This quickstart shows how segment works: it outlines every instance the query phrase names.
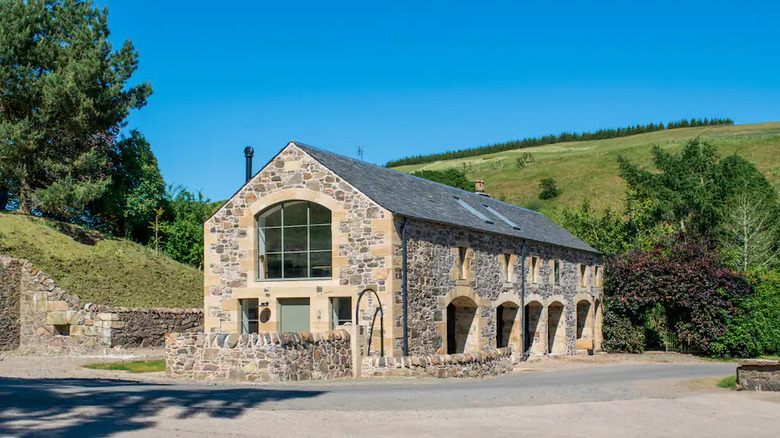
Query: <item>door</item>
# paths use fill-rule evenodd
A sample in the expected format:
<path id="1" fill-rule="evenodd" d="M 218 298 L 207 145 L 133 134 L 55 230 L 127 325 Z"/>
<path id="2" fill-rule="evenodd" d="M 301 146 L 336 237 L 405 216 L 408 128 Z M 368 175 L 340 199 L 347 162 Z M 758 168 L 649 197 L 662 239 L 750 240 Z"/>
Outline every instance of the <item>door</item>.
<path id="1" fill-rule="evenodd" d="M 281 332 L 310 332 L 310 302 L 309 298 L 290 298 L 288 299 L 279 299 L 280 329 Z"/>

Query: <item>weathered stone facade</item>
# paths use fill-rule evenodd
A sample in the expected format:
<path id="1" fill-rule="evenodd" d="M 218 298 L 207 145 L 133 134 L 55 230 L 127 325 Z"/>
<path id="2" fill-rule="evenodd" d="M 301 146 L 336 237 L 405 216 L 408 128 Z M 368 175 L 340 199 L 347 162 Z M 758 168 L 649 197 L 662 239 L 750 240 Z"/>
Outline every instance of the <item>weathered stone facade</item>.
<path id="1" fill-rule="evenodd" d="M 575 354 L 578 340 L 583 338 L 594 340 L 596 349 L 600 349 L 600 309 L 597 308 L 603 295 L 603 288 L 592 272 L 602 263 L 596 254 L 526 240 L 524 250 L 522 239 L 477 232 L 453 226 L 411 220 L 407 222 L 409 344 L 410 354 L 441 354 L 447 352 L 447 306 L 455 300 L 470 301 L 476 308 L 473 325 L 478 330 L 476 344 L 482 350 L 496 347 L 498 322 L 496 318 L 498 306 L 503 304 L 519 310 L 523 305 L 538 304 L 543 311 L 538 317 L 529 311 L 530 338 L 537 337 L 537 349 L 531 353 Z M 563 309 L 559 323 L 564 332 L 558 333 L 559 349 L 552 351 L 547 350 L 548 339 L 549 311 L 551 304 L 555 310 L 559 304 Z M 520 336 L 523 312 L 517 311 L 509 343 L 516 352 L 528 350 Z M 588 302 L 589 308 L 584 314 L 589 320 L 588 327 L 577 336 L 577 302 Z M 461 271 L 458 267 L 459 247 L 464 249 L 466 267 Z M 581 284 L 578 270 L 581 265 L 586 267 L 586 281 Z M 560 277 L 557 283 L 553 280 L 554 264 L 558 260 Z M 533 276 L 531 262 L 536 259 Z M 523 294 L 523 277 L 525 277 L 525 291 Z M 526 260 L 525 266 L 522 261 L 523 252 Z M 505 267 L 508 259 L 508 275 Z"/>
<path id="2" fill-rule="evenodd" d="M 278 299 L 304 297 L 310 299 L 310 331 L 332 330 L 330 297 L 351 297 L 354 306 L 358 293 L 365 288 L 371 288 L 377 292 L 383 304 L 387 322 L 393 319 L 391 290 L 398 288 L 392 274 L 392 215 L 356 189 L 291 143 L 258 173 L 211 218 L 204 224 L 205 242 L 205 330 L 210 333 L 223 332 L 234 333 L 239 331 L 239 299 L 258 298 L 270 316 L 259 323 L 261 332 L 272 332 L 280 329 Z M 332 215 L 332 278 L 288 281 L 258 279 L 256 215 L 268 207 L 290 199 L 311 201 L 329 209 Z M 372 315 L 376 304 L 373 296 L 366 296 L 361 307 L 365 319 Z M 385 336 L 387 346 L 393 344 L 389 329 Z"/>
<path id="3" fill-rule="evenodd" d="M 513 361 L 509 349 L 505 348 L 499 348 L 480 352 L 446 355 L 412 356 L 392 358 L 367 357 L 362 360 L 362 376 L 367 377 L 426 377 L 449 378 L 482 378 L 504 374 L 512 371 Z"/>
<path id="4" fill-rule="evenodd" d="M 344 330 L 303 333 L 222 334 L 172 334 L 166 342 L 166 371 L 169 376 L 199 380 L 223 380 L 276 382 L 286 381 L 334 379 L 351 377 L 352 358 L 349 332 Z"/>
<path id="5" fill-rule="evenodd" d="M 0 339 L 7 348 L 0 349 L 20 349 L 42 353 L 81 353 L 96 349 L 120 346 L 125 347 L 162 346 L 168 333 L 202 330 L 203 314 L 202 309 L 141 309 L 114 307 L 86 302 L 58 287 L 53 280 L 27 260 L 0 256 L 0 298 L 4 304 L 0 312 Z"/>
<path id="6" fill-rule="evenodd" d="M 240 299 L 257 299 L 264 315 L 258 322 L 259 333 L 280 331 L 280 301 L 289 298 L 309 300 L 310 331 L 333 329 L 334 319 L 329 298 L 340 297 L 355 297 L 365 288 L 376 290 L 383 305 L 386 353 L 392 357 L 402 356 L 403 323 L 402 280 L 403 271 L 401 225 L 407 221 L 409 354 L 426 356 L 454 353 L 470 353 L 508 347 L 513 354 L 562 355 L 597 351 L 601 344 L 601 262 L 599 254 L 507 235 L 412 218 L 396 217 L 322 164 L 296 144 L 291 142 L 205 223 L 205 332 L 210 333 L 240 333 Z M 326 208 L 332 213 L 332 278 L 318 279 L 272 280 L 258 278 L 258 216 L 271 207 L 290 200 L 310 201 Z M 365 323 L 377 304 L 369 295 L 354 321 Z M 378 339 L 373 340 L 371 354 L 376 354 Z M 522 336 L 524 323 L 529 327 L 525 341 Z M 472 214 L 465 210 L 455 210 L 456 214 Z M 378 337 L 378 321 L 372 336 Z"/>
<path id="7" fill-rule="evenodd" d="M 738 388 L 746 390 L 759 391 L 780 391 L 780 360 L 771 360 L 750 359 L 740 361 L 736 374 Z"/>

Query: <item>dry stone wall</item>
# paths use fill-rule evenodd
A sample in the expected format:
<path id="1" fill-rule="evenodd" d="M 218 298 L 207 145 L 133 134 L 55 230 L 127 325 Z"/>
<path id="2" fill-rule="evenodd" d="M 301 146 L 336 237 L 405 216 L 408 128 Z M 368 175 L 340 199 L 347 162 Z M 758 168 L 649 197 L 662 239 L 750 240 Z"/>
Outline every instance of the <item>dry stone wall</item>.
<path id="1" fill-rule="evenodd" d="M 780 360 L 771 360 L 749 359 L 740 361 L 737 371 L 737 383 L 740 388 L 745 390 L 760 391 L 780 391 Z"/>
<path id="2" fill-rule="evenodd" d="M 202 309 L 142 309 L 114 307 L 85 302 L 78 297 L 67 293 L 42 271 L 26 260 L 0 256 L 0 265 L 4 269 L 0 276 L 0 299 L 9 305 L 0 307 L 0 343 L 27 351 L 42 353 L 81 353 L 101 348 L 120 347 L 159 346 L 164 344 L 167 334 L 173 332 L 200 331 L 203 325 Z"/>
<path id="3" fill-rule="evenodd" d="M 426 377 L 449 378 L 480 378 L 504 374 L 512 371 L 513 363 L 510 350 L 506 348 L 485 350 L 481 352 L 447 355 L 412 356 L 404 357 L 365 357 L 362 362 L 362 375 L 366 377 Z"/>
<path id="4" fill-rule="evenodd" d="M 19 349 L 21 337 L 20 308 L 21 286 L 21 273 L 22 265 L 20 261 L 11 259 L 0 259 L 0 351 Z"/>
<path id="5" fill-rule="evenodd" d="M 268 381 L 276 382 L 287 381 L 333 379 L 352 377 L 350 337 L 348 330 L 337 330 L 324 332 L 298 333 L 222 334 L 171 334 L 166 341 L 166 369 L 168 376 L 200 380 Z"/>

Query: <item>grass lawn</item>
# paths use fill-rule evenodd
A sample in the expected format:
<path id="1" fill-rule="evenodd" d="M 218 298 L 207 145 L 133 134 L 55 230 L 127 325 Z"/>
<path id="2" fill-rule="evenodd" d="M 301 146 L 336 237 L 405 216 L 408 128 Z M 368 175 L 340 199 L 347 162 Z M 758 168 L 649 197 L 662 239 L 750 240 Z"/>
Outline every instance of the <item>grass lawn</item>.
<path id="1" fill-rule="evenodd" d="M 776 188 L 780 188 L 780 160 L 776 159 L 780 151 L 780 122 L 743 125 L 683 128 L 613 139 L 551 144 L 537 147 L 502 152 L 480 156 L 398 167 L 399 171 L 462 169 L 466 163 L 469 179 L 485 179 L 487 191 L 494 197 L 518 205 L 532 206 L 537 209 L 560 207 L 570 208 L 579 207 L 584 199 L 588 199 L 594 209 L 601 210 L 608 206 L 621 212 L 624 208 L 624 183 L 619 174 L 617 156 L 621 155 L 652 170 L 651 146 L 658 145 L 671 151 L 679 151 L 685 142 L 697 136 L 710 140 L 718 147 L 722 157 L 737 153 L 754 162 Z M 562 193 L 558 198 L 548 201 L 538 201 L 539 181 L 544 178 L 554 178 Z M 515 161 L 522 153 L 531 153 L 536 161 L 523 169 L 517 168 Z"/>
<path id="2" fill-rule="evenodd" d="M 736 377 L 735 375 L 731 375 L 723 378 L 719 381 L 717 382 L 717 386 L 721 388 L 728 389 L 736 390 L 737 386 Z"/>
<path id="3" fill-rule="evenodd" d="M 158 372 L 165 371 L 165 360 L 153 360 L 149 361 L 121 362 L 110 363 L 92 364 L 83 366 L 86 368 L 99 370 L 103 370 L 126 371 L 132 373 L 139 373 Z"/>
<path id="4" fill-rule="evenodd" d="M 53 279 L 58 286 L 88 302 L 117 306 L 136 307 L 201 307 L 203 302 L 203 273 L 197 269 L 182 264 L 151 249 L 127 240 L 110 237 L 88 229 L 55 221 L 13 213 L 0 213 L 0 254 L 27 259 Z"/>

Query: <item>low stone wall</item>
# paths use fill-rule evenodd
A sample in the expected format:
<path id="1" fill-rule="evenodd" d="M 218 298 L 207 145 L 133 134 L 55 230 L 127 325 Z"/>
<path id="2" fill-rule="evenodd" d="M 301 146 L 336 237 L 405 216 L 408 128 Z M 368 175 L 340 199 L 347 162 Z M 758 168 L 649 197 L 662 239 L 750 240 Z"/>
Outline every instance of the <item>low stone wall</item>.
<path id="1" fill-rule="evenodd" d="M 280 381 L 331 379 L 352 377 L 350 337 L 347 329 L 315 333 L 265 333 L 244 335 L 230 334 L 171 334 L 166 341 L 166 371 L 169 376 L 199 380 Z"/>
<path id="2" fill-rule="evenodd" d="M 364 377 L 423 377 L 454 378 L 473 377 L 479 378 L 498 375 L 510 372 L 513 367 L 511 352 L 506 348 L 499 348 L 480 352 L 448 355 L 413 356 L 395 358 L 367 357 L 362 360 L 362 373 Z"/>
<path id="3" fill-rule="evenodd" d="M 763 360 L 750 359 L 740 361 L 737 370 L 737 384 L 740 389 L 756 391 L 780 391 L 780 360 Z"/>
<path id="4" fill-rule="evenodd" d="M 20 308 L 21 284 L 21 271 L 22 265 L 18 260 L 8 259 L 0 259 L 0 351 L 13 350 L 19 348 L 21 337 Z"/>
<path id="5" fill-rule="evenodd" d="M 177 332 L 200 331 L 203 326 L 203 313 L 201 309 L 151 309 L 115 307 L 85 302 L 78 297 L 67 293 L 42 271 L 26 260 L 0 256 L 0 310 L 0 350 L 20 348 L 24 351 L 40 353 L 83 353 L 104 348 L 117 347 L 162 346 L 168 333 Z"/>

